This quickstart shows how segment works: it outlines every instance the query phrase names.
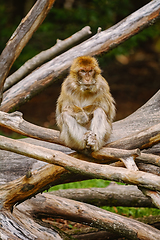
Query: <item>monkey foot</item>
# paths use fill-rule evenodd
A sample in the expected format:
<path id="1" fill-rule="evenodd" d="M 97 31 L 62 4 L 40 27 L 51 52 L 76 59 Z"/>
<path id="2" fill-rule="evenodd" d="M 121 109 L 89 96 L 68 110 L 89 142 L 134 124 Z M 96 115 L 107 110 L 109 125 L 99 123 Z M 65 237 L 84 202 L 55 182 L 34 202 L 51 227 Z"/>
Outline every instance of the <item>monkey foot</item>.
<path id="1" fill-rule="evenodd" d="M 98 142 L 96 136 L 96 134 L 90 131 L 87 131 L 84 136 L 84 139 L 86 143 L 86 148 L 90 149 L 94 151 L 97 151 L 99 149 L 98 146 Z"/>

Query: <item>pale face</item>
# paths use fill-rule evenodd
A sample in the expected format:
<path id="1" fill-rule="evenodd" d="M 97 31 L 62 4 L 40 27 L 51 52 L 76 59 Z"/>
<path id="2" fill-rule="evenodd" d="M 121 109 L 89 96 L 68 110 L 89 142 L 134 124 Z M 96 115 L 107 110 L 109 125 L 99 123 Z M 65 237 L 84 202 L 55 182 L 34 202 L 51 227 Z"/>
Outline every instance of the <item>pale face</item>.
<path id="1" fill-rule="evenodd" d="M 93 85 L 95 85 L 95 81 L 96 83 L 94 76 L 95 76 L 95 72 L 94 69 L 91 69 L 83 68 L 79 70 L 78 73 L 79 78 L 79 82 L 82 87 L 82 90 L 91 90 Z"/>

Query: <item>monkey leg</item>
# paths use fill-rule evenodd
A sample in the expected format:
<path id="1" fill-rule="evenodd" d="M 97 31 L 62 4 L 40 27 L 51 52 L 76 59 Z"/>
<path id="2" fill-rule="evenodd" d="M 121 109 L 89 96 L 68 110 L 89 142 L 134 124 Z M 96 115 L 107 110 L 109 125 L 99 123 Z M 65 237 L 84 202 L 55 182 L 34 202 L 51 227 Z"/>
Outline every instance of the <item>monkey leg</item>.
<path id="1" fill-rule="evenodd" d="M 107 121 L 107 117 L 105 113 L 102 108 L 97 108 L 94 112 L 93 114 L 93 118 L 91 122 L 90 129 L 96 136 L 97 142 L 94 148 L 94 144 L 93 143 L 92 150 L 96 150 L 95 151 L 99 149 L 105 144 L 109 137 L 111 133 L 111 124 Z M 93 139 L 93 142 L 95 142 L 95 136 Z"/>
<path id="2" fill-rule="evenodd" d="M 64 113 L 61 113 L 61 120 L 62 124 L 61 129 L 61 138 L 65 143 L 68 147 L 73 148 L 79 150 L 85 149 L 86 147 L 86 142 L 84 136 L 84 135 L 86 132 L 87 131 L 86 128 L 77 123 L 76 119 L 71 116 L 66 112 L 62 112 Z"/>

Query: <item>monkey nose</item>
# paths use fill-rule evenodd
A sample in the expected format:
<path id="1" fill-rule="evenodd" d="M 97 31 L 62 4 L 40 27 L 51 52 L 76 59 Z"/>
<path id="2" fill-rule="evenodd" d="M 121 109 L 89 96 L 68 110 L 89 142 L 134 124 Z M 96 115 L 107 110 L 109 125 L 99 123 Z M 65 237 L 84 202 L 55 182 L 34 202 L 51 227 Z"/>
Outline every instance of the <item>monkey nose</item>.
<path id="1" fill-rule="evenodd" d="M 85 80 L 85 84 L 91 84 L 92 83 L 92 79 L 90 77 L 86 77 Z"/>

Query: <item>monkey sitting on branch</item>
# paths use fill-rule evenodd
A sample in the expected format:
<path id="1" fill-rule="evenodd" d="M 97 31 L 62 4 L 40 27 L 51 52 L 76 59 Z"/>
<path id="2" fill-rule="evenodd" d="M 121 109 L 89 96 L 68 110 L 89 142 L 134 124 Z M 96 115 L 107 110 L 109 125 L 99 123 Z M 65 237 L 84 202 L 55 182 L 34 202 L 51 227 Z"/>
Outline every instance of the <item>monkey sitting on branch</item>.
<path id="1" fill-rule="evenodd" d="M 61 92 L 57 102 L 56 115 L 57 124 L 60 129 L 60 137 L 68 147 L 78 150 L 91 149 L 89 150 L 95 151 L 99 150 L 106 142 L 110 136 L 112 128 L 112 122 L 114 118 L 115 114 L 115 109 L 114 100 L 111 95 L 109 86 L 106 80 L 102 77 L 100 68 L 96 59 L 92 57 L 87 56 L 83 56 L 75 59 L 72 64 L 69 76 L 65 80 L 62 85 Z"/>

